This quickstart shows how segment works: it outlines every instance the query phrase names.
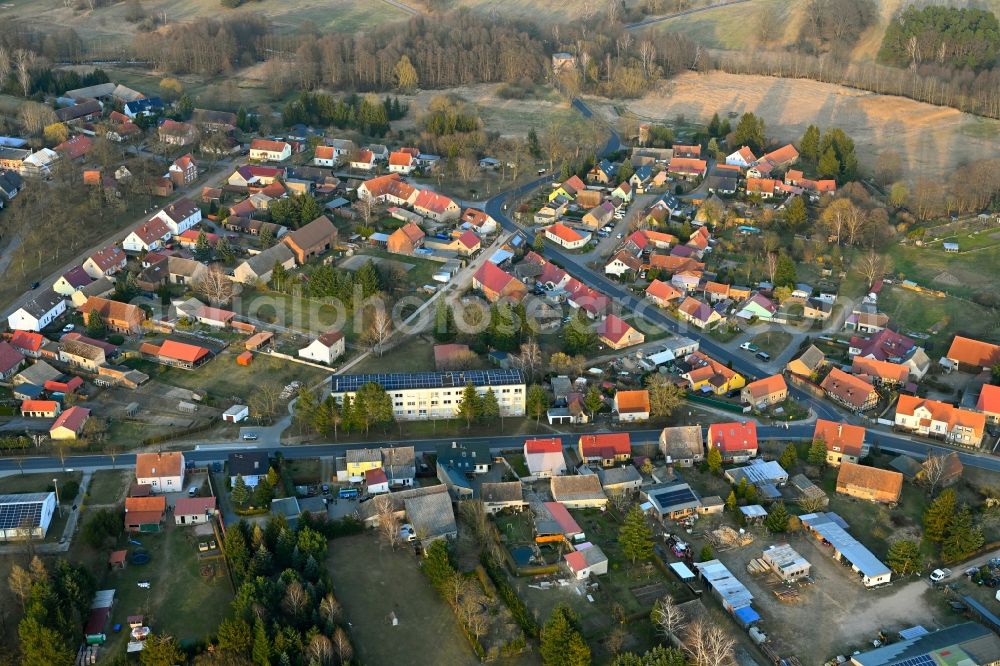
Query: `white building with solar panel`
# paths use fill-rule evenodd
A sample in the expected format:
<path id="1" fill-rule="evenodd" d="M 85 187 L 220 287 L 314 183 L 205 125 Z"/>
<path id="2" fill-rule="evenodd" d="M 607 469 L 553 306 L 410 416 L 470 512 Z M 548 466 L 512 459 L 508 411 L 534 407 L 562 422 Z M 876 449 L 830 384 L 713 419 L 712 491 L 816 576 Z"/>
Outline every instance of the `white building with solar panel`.
<path id="1" fill-rule="evenodd" d="M 12 541 L 33 538 L 41 539 L 45 537 L 56 507 L 56 497 L 54 492 L 0 495 L 0 541 Z"/>
<path id="2" fill-rule="evenodd" d="M 368 383 L 374 383 L 383 387 L 392 400 L 395 419 L 401 421 L 456 418 L 466 386 L 471 383 L 481 396 L 491 389 L 496 396 L 502 416 L 523 416 L 525 412 L 526 385 L 523 373 L 516 369 L 498 369 L 439 372 L 342 375 L 331 376 L 331 393 L 341 404 L 347 395 L 353 400 L 358 389 Z"/>

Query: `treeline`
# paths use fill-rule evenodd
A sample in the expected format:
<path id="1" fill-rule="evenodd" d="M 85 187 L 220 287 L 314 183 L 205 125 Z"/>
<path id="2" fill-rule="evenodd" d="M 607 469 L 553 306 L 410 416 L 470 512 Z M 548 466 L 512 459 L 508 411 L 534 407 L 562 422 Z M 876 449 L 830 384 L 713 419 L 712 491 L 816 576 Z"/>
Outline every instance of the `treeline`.
<path id="1" fill-rule="evenodd" d="M 135 57 L 149 62 L 154 68 L 176 74 L 193 74 L 212 76 L 230 72 L 239 67 L 251 65 L 264 59 L 265 49 L 269 46 L 263 38 L 271 32 L 271 26 L 266 18 L 248 13 L 244 13 L 217 20 L 203 20 L 195 22 L 172 24 L 158 32 L 137 34 L 131 46 Z"/>
<path id="2" fill-rule="evenodd" d="M 866 29 L 874 23 L 878 16 L 878 8 L 873 0 L 810 0 L 804 13 L 804 19 L 799 32 L 797 47 L 807 53 L 832 53 L 846 56 Z M 781 21 L 776 22 L 780 27 Z"/>
<path id="3" fill-rule="evenodd" d="M 983 9 L 930 6 L 920 9 L 910 6 L 894 18 L 886 30 L 878 56 L 880 62 L 899 67 L 907 67 L 925 64 L 933 64 L 958 69 L 968 68 L 979 70 L 995 66 L 1000 52 L 1000 23 L 994 13 Z"/>
<path id="4" fill-rule="evenodd" d="M 96 588 L 94 579 L 86 569 L 75 566 L 64 559 L 59 559 L 52 571 L 48 571 L 37 555 L 32 560 L 27 570 L 16 564 L 12 567 L 8 582 L 12 593 L 19 601 L 24 613 L 17 629 L 21 653 L 21 664 L 28 666 L 70 666 L 74 661 L 77 647 L 83 638 L 82 628 L 88 616 L 92 596 Z"/>
<path id="5" fill-rule="evenodd" d="M 402 119 L 409 111 L 408 105 L 399 101 L 398 97 L 379 99 L 373 95 L 351 95 L 340 100 L 330 94 L 302 92 L 296 99 L 287 103 L 282 111 L 283 122 L 287 127 L 299 123 L 317 126 L 332 126 L 343 129 L 356 129 L 370 136 L 383 136 L 390 130 L 390 121 Z"/>
<path id="6" fill-rule="evenodd" d="M 749 74 L 793 78 L 804 78 L 852 87 L 881 94 L 901 96 L 936 105 L 953 107 L 966 112 L 1000 119 L 1000 69 L 983 70 L 977 73 L 970 69 L 955 70 L 937 65 L 925 65 L 906 70 L 873 63 L 844 63 L 830 56 L 816 56 L 791 52 L 758 52 L 751 53 L 730 52 L 717 55 L 711 63 L 717 69 L 736 74 Z"/>

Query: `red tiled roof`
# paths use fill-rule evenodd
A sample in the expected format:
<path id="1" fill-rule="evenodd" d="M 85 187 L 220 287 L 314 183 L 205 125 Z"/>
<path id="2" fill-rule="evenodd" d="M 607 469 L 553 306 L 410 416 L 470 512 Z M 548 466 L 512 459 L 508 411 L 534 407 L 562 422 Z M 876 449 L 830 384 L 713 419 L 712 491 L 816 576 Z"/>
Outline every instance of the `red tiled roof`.
<path id="1" fill-rule="evenodd" d="M 626 337 L 630 332 L 634 330 L 632 326 L 615 315 L 610 314 L 597 326 L 597 332 L 599 336 L 616 344 Z"/>
<path id="2" fill-rule="evenodd" d="M 0 341 L 0 372 L 6 373 L 24 361 L 24 356 L 11 344 L 5 341 Z"/>
<path id="3" fill-rule="evenodd" d="M 53 412 L 57 411 L 59 406 L 57 402 L 52 400 L 24 400 L 21 405 L 21 413 L 32 412 Z"/>
<path id="4" fill-rule="evenodd" d="M 139 453 L 136 457 L 136 479 L 182 475 L 183 470 L 183 454 L 178 452 L 165 452 L 163 453 Z"/>
<path id="5" fill-rule="evenodd" d="M 417 196 L 413 204 L 414 208 L 420 208 L 440 214 L 445 212 L 448 208 L 454 205 L 453 200 L 446 196 L 429 190 L 421 190 Z"/>
<path id="6" fill-rule="evenodd" d="M 577 175 L 573 175 L 562 184 L 564 189 L 568 186 L 570 188 L 576 192 L 582 191 L 586 189 L 586 185 Z"/>
<path id="7" fill-rule="evenodd" d="M 822 419 L 817 419 L 813 437 L 814 441 L 822 439 L 825 443 L 828 451 L 839 451 L 850 456 L 861 457 L 866 431 L 864 427 L 845 423 L 839 423 Z"/>
<path id="8" fill-rule="evenodd" d="M 485 290 L 496 293 L 500 293 L 515 278 L 505 272 L 494 264 L 487 261 L 482 266 L 475 274 L 475 280 L 483 286 Z"/>
<path id="9" fill-rule="evenodd" d="M 681 297 L 682 293 L 670 284 L 657 279 L 652 281 L 646 290 L 647 295 L 663 301 L 668 301 L 677 299 Z"/>
<path id="10" fill-rule="evenodd" d="M 787 144 L 761 157 L 761 161 L 769 161 L 779 165 L 784 163 L 793 162 L 799 158 L 799 153 L 792 144 Z"/>
<path id="11" fill-rule="evenodd" d="M 376 485 L 389 482 L 385 471 L 381 468 L 376 468 L 374 469 L 365 470 L 365 483 L 370 486 L 372 485 Z"/>
<path id="12" fill-rule="evenodd" d="M 203 305 L 195 313 L 196 318 L 201 318 L 216 321 L 228 322 L 236 316 L 234 312 L 218 308 L 211 307 Z"/>
<path id="13" fill-rule="evenodd" d="M 342 339 L 344 335 L 339 329 L 334 331 L 329 331 L 318 336 L 317 339 L 320 343 L 329 348 L 333 346 L 338 341 Z"/>
<path id="14" fill-rule="evenodd" d="M 992 414 L 1000 414 L 1000 386 L 985 384 L 982 388 L 977 404 L 977 409 L 985 413 Z"/>
<path id="15" fill-rule="evenodd" d="M 365 149 L 361 149 L 351 158 L 351 162 L 369 164 L 373 162 L 374 156 L 371 150 Z"/>
<path id="16" fill-rule="evenodd" d="M 649 391 L 644 389 L 642 390 L 620 390 L 616 392 L 615 399 L 619 413 L 646 413 L 650 412 Z"/>
<path id="17" fill-rule="evenodd" d="M 255 150 L 282 153 L 288 144 L 282 141 L 275 141 L 266 139 L 256 138 L 251 143 L 250 149 Z"/>
<path id="18" fill-rule="evenodd" d="M 111 245 L 104 248 L 91 255 L 90 258 L 103 272 L 120 264 L 125 261 L 125 255 L 122 249 L 115 245 Z"/>
<path id="19" fill-rule="evenodd" d="M 946 356 L 945 357 L 963 364 L 979 367 L 990 367 L 1000 362 L 1000 346 L 985 342 L 956 335 Z"/>
<path id="20" fill-rule="evenodd" d="M 696 174 L 703 174 L 707 169 L 707 165 L 706 161 L 700 159 L 676 157 L 672 158 L 668 166 L 668 171 L 673 173 Z"/>
<path id="21" fill-rule="evenodd" d="M 168 339 L 163 342 L 159 349 L 159 356 L 186 362 L 192 363 L 196 362 L 210 353 L 209 350 L 199 346 L 182 343 Z"/>
<path id="22" fill-rule="evenodd" d="M 821 384 L 821 388 L 845 402 L 857 408 L 861 408 L 867 401 L 874 389 L 872 385 L 860 378 L 844 372 L 838 368 L 834 368 Z"/>
<path id="23" fill-rule="evenodd" d="M 60 427 L 64 427 L 71 430 L 76 433 L 79 433 L 84 424 L 90 415 L 90 410 L 76 405 L 62 412 L 50 428 L 50 432 Z"/>
<path id="24" fill-rule="evenodd" d="M 560 223 L 556 223 L 546 228 L 546 233 L 554 236 L 566 242 L 575 243 L 573 242 L 578 242 L 584 238 L 583 236 L 574 230 Z"/>
<path id="25" fill-rule="evenodd" d="M 579 440 L 583 457 L 604 456 L 611 452 L 609 457 L 618 456 L 631 456 L 631 446 L 630 433 L 609 433 L 589 435 L 582 435 Z"/>
<path id="26" fill-rule="evenodd" d="M 142 512 L 162 512 L 166 510 L 166 497 L 162 495 L 157 496 L 141 497 L 127 497 L 125 501 L 125 512 L 137 511 Z"/>
<path id="27" fill-rule="evenodd" d="M 871 467 L 848 462 L 843 462 L 838 475 L 836 485 L 838 493 L 851 486 L 872 490 L 882 494 L 883 498 L 898 499 L 903 483 L 903 475 L 899 472 Z"/>
<path id="28" fill-rule="evenodd" d="M 314 157 L 320 159 L 332 159 L 335 157 L 334 146 L 328 146 L 318 145 L 315 150 Z"/>
<path id="29" fill-rule="evenodd" d="M 461 220 L 474 226 L 480 227 L 489 221 L 491 217 L 483 211 L 473 208 L 467 208 L 462 215 Z"/>
<path id="30" fill-rule="evenodd" d="M 905 383 L 909 375 L 909 367 L 905 365 L 859 356 L 854 356 L 851 372 L 856 375 L 866 375 L 884 380 L 900 383 Z"/>
<path id="31" fill-rule="evenodd" d="M 26 351 L 38 351 L 42 346 L 46 339 L 40 333 L 18 330 L 14 331 L 10 339 L 10 343 L 17 348 Z"/>
<path id="32" fill-rule="evenodd" d="M 389 155 L 388 162 L 389 166 L 411 166 L 414 156 L 408 152 L 394 151 Z"/>
<path id="33" fill-rule="evenodd" d="M 986 414 L 959 408 L 944 402 L 902 394 L 897 402 L 896 413 L 911 416 L 920 408 L 924 408 L 930 413 L 933 420 L 948 424 L 949 431 L 956 426 L 972 429 L 977 437 L 981 439 L 985 426 Z"/>
<path id="34" fill-rule="evenodd" d="M 753 399 L 758 399 L 770 396 L 787 390 L 787 385 L 783 376 L 779 374 L 775 374 L 755 381 L 747 384 L 745 388 Z"/>
<path id="35" fill-rule="evenodd" d="M 90 149 L 93 143 L 91 139 L 84 135 L 77 135 L 61 143 L 53 149 L 58 153 L 63 154 L 66 158 L 71 160 L 79 158 L 85 155 Z"/>
<path id="36" fill-rule="evenodd" d="M 563 449 L 563 445 L 561 439 L 557 438 L 539 438 L 537 439 L 527 439 L 525 442 L 525 451 L 529 454 L 554 453 L 561 453 Z"/>
<path id="37" fill-rule="evenodd" d="M 207 512 L 216 512 L 216 497 L 184 497 L 176 499 L 174 507 L 174 514 L 187 516 L 194 515 L 203 515 Z"/>
<path id="38" fill-rule="evenodd" d="M 158 217 L 154 217 L 137 227 L 133 232 L 146 246 L 166 236 L 170 233 L 169 229 L 164 221 Z"/>
<path id="39" fill-rule="evenodd" d="M 466 230 L 458 239 L 458 242 L 467 249 L 471 250 L 480 245 L 480 239 L 474 232 Z"/>
<path id="40" fill-rule="evenodd" d="M 710 424 L 708 432 L 709 448 L 715 447 L 724 452 L 752 451 L 757 449 L 757 441 L 756 422 L 749 421 L 744 423 L 736 422 Z"/>

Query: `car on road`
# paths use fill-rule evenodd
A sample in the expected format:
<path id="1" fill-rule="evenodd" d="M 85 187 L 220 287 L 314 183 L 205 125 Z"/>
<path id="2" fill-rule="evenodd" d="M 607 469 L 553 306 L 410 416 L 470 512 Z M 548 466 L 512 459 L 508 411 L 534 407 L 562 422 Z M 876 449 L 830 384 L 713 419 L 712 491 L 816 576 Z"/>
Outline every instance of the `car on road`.
<path id="1" fill-rule="evenodd" d="M 68 324 L 62 328 L 62 333 L 66 333 L 70 332 L 74 330 L 75 326 L 74 324 Z"/>
<path id="2" fill-rule="evenodd" d="M 945 568 L 943 569 L 936 569 L 931 573 L 929 577 L 932 582 L 939 582 L 949 577 L 952 573 L 950 569 Z"/>
<path id="3" fill-rule="evenodd" d="M 763 351 L 759 351 L 754 355 L 759 359 L 766 362 L 771 360 L 771 357 L 769 353 Z"/>
<path id="4" fill-rule="evenodd" d="M 759 351 L 759 347 L 751 342 L 748 341 L 741 344 L 740 347 L 741 350 L 748 351 L 752 353 L 755 353 Z"/>
<path id="5" fill-rule="evenodd" d="M 244 433 L 241 438 L 245 441 L 254 441 L 258 440 L 258 433 Z"/>
<path id="6" fill-rule="evenodd" d="M 624 233 L 618 233 L 616 237 L 618 239 L 623 239 L 624 237 Z"/>

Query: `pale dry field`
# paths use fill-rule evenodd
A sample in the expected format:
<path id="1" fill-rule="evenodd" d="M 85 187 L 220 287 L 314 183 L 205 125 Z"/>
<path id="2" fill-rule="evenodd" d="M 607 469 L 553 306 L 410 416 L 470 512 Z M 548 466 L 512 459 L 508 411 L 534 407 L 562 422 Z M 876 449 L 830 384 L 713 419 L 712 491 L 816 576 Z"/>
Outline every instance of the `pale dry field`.
<path id="1" fill-rule="evenodd" d="M 801 79 L 788 79 L 712 72 L 707 74 L 687 72 L 661 84 L 656 90 L 639 99 L 623 102 L 593 99 L 587 101 L 612 121 L 623 107 L 645 121 L 672 121 L 680 114 L 690 121 L 707 123 L 714 112 L 739 114 L 750 111 L 764 118 L 769 138 L 778 141 L 797 141 L 810 123 L 822 128 L 835 126 L 843 129 L 854 139 L 862 168 L 872 168 L 882 150 L 894 150 L 901 156 L 906 176 L 912 179 L 944 176 L 961 163 L 995 156 L 1000 145 L 1000 122 L 899 97 L 880 95 L 836 85 Z"/>

